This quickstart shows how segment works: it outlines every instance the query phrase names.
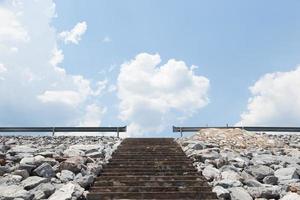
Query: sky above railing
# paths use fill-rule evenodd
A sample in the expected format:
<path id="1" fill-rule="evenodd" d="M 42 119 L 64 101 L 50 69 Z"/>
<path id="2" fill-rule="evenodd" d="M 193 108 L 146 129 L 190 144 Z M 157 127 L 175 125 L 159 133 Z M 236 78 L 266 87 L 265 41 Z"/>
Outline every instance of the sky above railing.
<path id="1" fill-rule="evenodd" d="M 171 135 L 171 128 L 173 124 L 181 126 L 222 126 L 228 125 L 300 126 L 300 95 L 299 91 L 300 81 L 300 26 L 299 1 L 261 1 L 257 0 L 241 1 L 236 0 L 224 1 L 160 1 L 156 0 L 142 1 L 135 0 L 121 1 L 74 1 L 70 0 L 58 1 L 47 0 L 39 1 L 0 1 L 0 126 L 117 126 L 128 125 L 128 135 Z"/>

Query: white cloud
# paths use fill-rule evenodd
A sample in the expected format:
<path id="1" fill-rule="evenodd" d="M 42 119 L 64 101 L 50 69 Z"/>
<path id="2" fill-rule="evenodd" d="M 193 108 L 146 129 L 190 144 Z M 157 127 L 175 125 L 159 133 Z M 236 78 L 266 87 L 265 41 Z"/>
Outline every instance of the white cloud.
<path id="1" fill-rule="evenodd" d="M 68 31 L 64 31 L 59 34 L 59 36 L 63 39 L 66 44 L 71 43 L 78 44 L 81 39 L 82 35 L 86 32 L 87 28 L 87 23 L 84 21 L 76 24 L 72 30 Z"/>
<path id="2" fill-rule="evenodd" d="M 0 74 L 3 73 L 4 73 L 8 70 L 7 69 L 4 65 L 0 63 Z"/>
<path id="3" fill-rule="evenodd" d="M 67 90 L 63 91 L 46 91 L 42 94 L 37 96 L 40 101 L 44 103 L 62 103 L 71 106 L 75 107 L 79 105 L 80 102 L 81 104 L 82 99 L 79 93 L 75 91 L 70 91 Z"/>
<path id="4" fill-rule="evenodd" d="M 29 40 L 29 37 L 27 32 L 23 26 L 21 24 L 18 19 L 16 14 L 10 10 L 9 9 L 0 7 L 0 43 L 9 41 L 10 42 L 20 42 L 18 41 L 24 42 Z"/>
<path id="5" fill-rule="evenodd" d="M 282 72 L 270 73 L 265 75 L 258 80 L 250 89 L 252 96 L 248 101 L 247 110 L 241 114 L 241 120 L 236 125 L 261 125 L 284 126 L 299 126 L 300 124 L 299 120 L 300 116 L 300 95 L 299 91 L 300 85 L 300 67 L 288 72 Z"/>
<path id="6" fill-rule="evenodd" d="M 143 53 L 137 55 L 134 59 L 129 62 L 122 64 L 121 67 L 117 85 L 118 89 L 118 96 L 120 100 L 120 118 L 125 121 L 129 122 L 129 132 L 137 132 L 133 130 L 157 131 L 162 130 L 167 123 L 174 122 L 181 114 L 183 115 L 190 116 L 208 104 L 208 96 L 209 80 L 205 77 L 196 75 L 183 61 L 177 61 L 172 59 L 162 66 L 158 66 L 161 62 L 160 56 L 157 54 L 154 55 Z M 135 128 L 130 130 L 130 126 Z"/>
<path id="7" fill-rule="evenodd" d="M 102 117 L 105 113 L 106 112 L 106 108 L 103 108 L 95 104 L 90 104 L 92 105 L 87 105 L 85 114 L 81 122 L 80 121 L 80 126 L 100 126 L 101 124 L 101 119 Z"/>
<path id="8" fill-rule="evenodd" d="M 104 43 L 108 43 L 112 41 L 112 39 L 108 36 L 107 36 L 103 38 L 102 42 Z"/>
<path id="9" fill-rule="evenodd" d="M 2 64 L 2 71 L 4 71 L 4 67 L 8 66 L 5 75 L 5 79 L 1 80 L 0 89 L 0 113 L 5 113 L 5 115 L 0 115 L 0 125 L 49 126 L 76 126 L 83 122 L 87 111 L 86 109 L 87 105 L 95 105 L 100 107 L 99 102 L 95 97 L 101 95 L 101 89 L 103 85 L 95 83 L 80 75 L 73 75 L 66 71 L 63 67 L 59 66 L 64 59 L 64 55 L 57 45 L 57 33 L 55 28 L 51 26 L 52 19 L 56 16 L 55 9 L 55 5 L 52 0 L 34 1 L 11 1 L 7 0 L 0 3 L 0 16 L 6 15 L 6 19 L 0 18 L 0 41 L 6 41 L 0 44 L 0 60 Z M 10 28 L 3 29 L 2 24 Z M 79 41 L 77 35 L 72 37 Z M 14 35 L 13 31 L 20 32 Z M 97 117 L 94 114 L 95 122 Z M 103 116 L 97 116 L 101 119 Z M 10 53 L 13 51 L 17 53 Z"/>

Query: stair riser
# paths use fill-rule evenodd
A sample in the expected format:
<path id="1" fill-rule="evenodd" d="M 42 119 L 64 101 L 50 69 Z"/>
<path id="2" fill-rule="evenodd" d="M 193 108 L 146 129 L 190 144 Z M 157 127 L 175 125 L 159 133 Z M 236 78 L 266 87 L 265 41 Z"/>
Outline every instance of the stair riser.
<path id="1" fill-rule="evenodd" d="M 124 199 L 158 199 L 156 198 L 163 199 L 188 199 L 186 198 L 195 199 L 216 199 L 216 195 L 213 193 L 199 193 L 195 192 L 195 193 L 190 192 L 178 193 L 168 193 L 164 192 L 166 193 L 111 193 L 113 194 L 107 193 L 109 194 L 103 193 L 92 193 L 88 194 L 88 199 L 90 200 L 109 199 L 115 199 L 119 198 Z"/>
<path id="2" fill-rule="evenodd" d="M 121 187 L 92 187 L 91 190 L 93 192 L 185 192 L 190 191 L 197 192 L 203 191 L 208 192 L 212 189 L 209 187 L 123 187 L 119 186 Z"/>

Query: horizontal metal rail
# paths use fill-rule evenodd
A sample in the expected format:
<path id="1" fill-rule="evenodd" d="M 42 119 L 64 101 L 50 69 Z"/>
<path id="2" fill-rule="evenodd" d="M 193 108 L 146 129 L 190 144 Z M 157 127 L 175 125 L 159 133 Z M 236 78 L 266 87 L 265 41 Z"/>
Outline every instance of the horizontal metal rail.
<path id="1" fill-rule="evenodd" d="M 215 127 L 179 127 L 173 126 L 173 132 L 179 132 L 181 133 L 181 137 L 183 136 L 183 132 L 196 132 L 202 129 L 214 128 L 221 129 L 232 129 L 237 128 L 249 131 L 264 132 L 300 132 L 300 127 L 277 127 L 259 126 L 233 126 Z"/>
<path id="2" fill-rule="evenodd" d="M 120 132 L 125 132 L 127 131 L 127 127 L 125 126 L 123 127 L 0 127 L 0 132 L 52 132 L 53 137 L 55 134 L 55 132 L 116 132 L 118 138 Z"/>

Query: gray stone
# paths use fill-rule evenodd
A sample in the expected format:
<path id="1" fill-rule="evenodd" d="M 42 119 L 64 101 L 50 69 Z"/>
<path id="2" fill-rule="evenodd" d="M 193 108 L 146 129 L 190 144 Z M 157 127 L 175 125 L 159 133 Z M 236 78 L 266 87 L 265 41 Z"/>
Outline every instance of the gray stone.
<path id="1" fill-rule="evenodd" d="M 82 151 L 77 149 L 68 149 L 63 152 L 64 157 L 74 157 L 79 156 L 83 156 L 86 154 Z"/>
<path id="2" fill-rule="evenodd" d="M 281 196 L 280 195 L 282 192 L 281 188 L 278 186 L 268 186 L 266 187 L 251 187 L 247 188 L 248 192 L 250 193 L 252 197 L 257 198 L 277 199 Z"/>
<path id="3" fill-rule="evenodd" d="M 32 199 L 33 195 L 29 192 L 23 189 L 22 187 L 14 185 L 8 186 L 4 186 L 0 185 L 0 199 L 3 200 L 11 200 L 19 198 L 26 200 L 28 200 Z"/>
<path id="4" fill-rule="evenodd" d="M 252 197 L 250 195 L 244 188 L 240 187 L 234 187 L 229 189 L 231 198 L 231 200 L 252 200 Z"/>
<path id="5" fill-rule="evenodd" d="M 24 179 L 28 178 L 29 176 L 29 174 L 27 170 L 23 169 L 24 170 L 17 170 L 11 173 L 14 175 L 19 175 L 20 176 Z"/>
<path id="6" fill-rule="evenodd" d="M 34 165 L 24 164 L 20 164 L 18 167 L 19 170 L 27 170 L 29 174 L 30 173 L 31 173 L 34 168 L 35 170 L 36 166 Z"/>
<path id="7" fill-rule="evenodd" d="M 212 191 L 212 192 L 216 193 L 217 197 L 220 199 L 229 199 L 230 197 L 230 192 L 226 189 L 220 186 L 215 186 Z"/>
<path id="8" fill-rule="evenodd" d="M 276 185 L 278 182 L 278 178 L 274 176 L 267 176 L 263 179 L 263 183 L 272 185 Z"/>
<path id="9" fill-rule="evenodd" d="M 39 185 L 39 184 L 48 182 L 49 180 L 46 178 L 44 178 L 36 176 L 32 176 L 30 177 L 29 177 L 21 182 L 21 185 L 27 190 L 32 189 Z"/>
<path id="10" fill-rule="evenodd" d="M 212 166 L 207 166 L 207 168 L 206 166 L 202 172 L 202 174 L 207 180 L 211 181 L 218 177 L 220 173 L 220 171 Z"/>
<path id="11" fill-rule="evenodd" d="M 33 171 L 36 175 L 47 178 L 52 177 L 56 176 L 55 175 L 55 173 L 51 165 L 47 163 L 44 163 L 38 167 Z"/>
<path id="12" fill-rule="evenodd" d="M 245 170 L 249 173 L 253 175 L 256 179 L 260 181 L 263 180 L 264 177 L 269 176 L 274 174 L 274 170 L 271 168 L 267 166 L 261 165 L 253 165 L 255 166 L 250 166 Z"/>
<path id="13" fill-rule="evenodd" d="M 84 188 L 88 188 L 93 182 L 94 181 L 94 177 L 91 175 L 87 175 L 83 176 L 80 174 L 78 174 L 75 178 L 75 180 L 80 186 Z"/>
<path id="14" fill-rule="evenodd" d="M 62 170 L 59 176 L 59 179 L 63 182 L 68 182 L 74 180 L 75 176 L 75 175 L 72 171 L 66 170 Z"/>
<path id="15" fill-rule="evenodd" d="M 283 180 L 298 179 L 299 177 L 297 173 L 297 169 L 295 167 L 292 167 L 288 168 L 283 168 L 276 170 L 274 174 L 279 180 L 279 181 Z"/>
<path id="16" fill-rule="evenodd" d="M 10 168 L 7 166 L 0 166 L 0 176 L 2 176 L 6 173 L 9 173 L 10 172 Z"/>
<path id="17" fill-rule="evenodd" d="M 42 199 L 46 199 L 47 198 L 55 192 L 55 187 L 50 183 L 43 183 L 39 185 L 38 186 L 31 190 L 30 189 L 30 193 L 34 195 L 34 200 Z"/>
<path id="18" fill-rule="evenodd" d="M 243 185 L 240 181 L 228 179 L 224 179 L 219 181 L 214 182 L 214 186 L 222 186 L 224 188 L 239 187 L 241 187 Z"/>
<path id="19" fill-rule="evenodd" d="M 255 165 L 267 165 L 269 166 L 274 164 L 278 165 L 280 162 L 280 161 L 277 156 L 270 155 L 266 155 L 265 154 L 261 155 L 257 155 L 252 158 L 251 162 Z"/>
<path id="20" fill-rule="evenodd" d="M 262 185 L 260 182 L 255 179 L 246 179 L 245 181 L 244 179 L 244 184 L 248 186 L 249 187 L 261 187 Z"/>

